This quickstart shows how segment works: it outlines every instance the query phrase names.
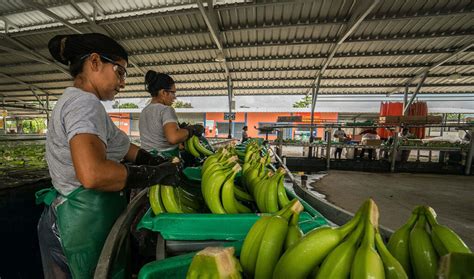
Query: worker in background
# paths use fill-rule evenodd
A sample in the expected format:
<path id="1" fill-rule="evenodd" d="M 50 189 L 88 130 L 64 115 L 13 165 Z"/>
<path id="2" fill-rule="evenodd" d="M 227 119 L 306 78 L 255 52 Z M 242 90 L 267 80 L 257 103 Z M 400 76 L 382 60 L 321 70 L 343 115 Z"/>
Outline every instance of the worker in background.
<path id="1" fill-rule="evenodd" d="M 141 147 L 146 150 L 157 153 L 166 158 L 174 156 L 179 156 L 179 144 L 184 142 L 189 138 L 195 135 L 199 137 L 204 133 L 204 127 L 201 125 L 188 125 L 186 124 L 179 126 L 177 115 L 172 105 L 176 98 L 176 88 L 174 80 L 168 75 L 151 70 L 146 73 L 145 80 L 145 88 L 150 93 L 152 98 L 150 104 L 146 106 L 140 114 L 139 127 Z"/>
<path id="2" fill-rule="evenodd" d="M 107 113 L 101 101 L 111 100 L 124 88 L 127 71 L 128 55 L 124 48 L 112 39 L 102 34 L 92 33 L 88 34 L 58 35 L 49 41 L 48 48 L 54 59 L 69 67 L 74 86 L 66 88 L 53 110 L 49 122 L 46 143 L 46 158 L 53 187 L 39 191 L 36 195 L 38 202 L 46 205 L 38 224 L 38 233 L 43 269 L 45 278 L 92 278 L 105 240 L 111 228 L 128 203 L 124 191 L 131 189 L 142 188 L 161 183 L 176 185 L 179 181 L 176 176 L 179 170 L 177 165 L 154 158 L 147 152 L 130 143 L 128 136 L 115 125 Z M 122 159 L 136 165 L 121 163 Z"/>
<path id="3" fill-rule="evenodd" d="M 338 142 L 341 144 L 345 142 L 347 138 L 347 136 L 345 132 L 340 128 L 342 127 L 338 127 L 338 129 L 334 132 L 333 136 L 336 140 Z M 334 156 L 335 159 L 341 159 L 343 148 L 338 146 L 335 151 Z"/>
<path id="4" fill-rule="evenodd" d="M 372 128 L 373 129 L 366 130 L 361 133 L 362 137 L 361 142 L 362 145 L 367 145 L 367 143 L 369 140 L 373 140 L 380 139 L 380 137 L 378 136 L 376 131 Z M 361 152 L 359 156 L 362 160 L 364 157 L 366 149 L 368 152 L 368 159 L 370 160 L 374 159 L 373 157 L 374 153 L 374 149 L 372 148 L 362 148 Z"/>
<path id="5" fill-rule="evenodd" d="M 248 132 L 248 126 L 244 126 L 242 129 L 242 137 L 241 141 L 242 143 L 248 140 L 249 138 L 247 130 Z"/>
<path id="6" fill-rule="evenodd" d="M 406 145 L 408 144 L 408 140 L 411 139 L 415 138 L 413 134 L 410 133 L 408 128 L 403 128 L 403 129 L 400 135 L 399 136 L 401 143 L 401 145 Z M 411 150 L 401 150 L 401 154 L 400 158 L 401 162 L 406 162 L 408 161 Z"/>

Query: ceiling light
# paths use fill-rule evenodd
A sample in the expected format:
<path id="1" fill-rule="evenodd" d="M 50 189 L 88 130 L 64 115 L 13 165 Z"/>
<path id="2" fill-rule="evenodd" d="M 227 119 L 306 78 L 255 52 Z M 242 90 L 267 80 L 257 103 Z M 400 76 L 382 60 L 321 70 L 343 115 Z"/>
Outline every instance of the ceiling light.
<path id="1" fill-rule="evenodd" d="M 448 76 L 448 79 L 452 81 L 456 81 L 461 79 L 462 77 L 462 75 L 456 72 Z"/>
<path id="2" fill-rule="evenodd" d="M 224 55 L 220 52 L 218 53 L 217 54 L 215 58 L 215 61 L 218 62 L 224 62 L 225 60 L 225 59 Z"/>

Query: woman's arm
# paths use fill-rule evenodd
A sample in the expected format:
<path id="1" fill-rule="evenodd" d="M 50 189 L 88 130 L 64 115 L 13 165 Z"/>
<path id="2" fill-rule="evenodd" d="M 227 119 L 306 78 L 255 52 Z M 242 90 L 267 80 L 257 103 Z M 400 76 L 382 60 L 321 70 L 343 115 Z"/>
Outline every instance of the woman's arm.
<path id="1" fill-rule="evenodd" d="M 124 165 L 114 161 L 106 159 L 106 148 L 104 144 L 96 135 L 90 134 L 77 134 L 70 141 L 70 146 L 72 159 L 77 178 L 86 189 L 93 189 L 101 191 L 121 191 L 125 186 L 127 175 L 127 171 Z M 126 157 L 131 156 L 130 158 L 136 155 L 137 150 L 131 146 L 126 156 Z"/>
<path id="2" fill-rule="evenodd" d="M 188 137 L 189 133 L 187 129 L 180 129 L 177 123 L 173 122 L 169 122 L 171 123 L 166 123 L 163 127 L 166 139 L 167 139 L 170 144 L 176 144 L 184 142 Z"/>

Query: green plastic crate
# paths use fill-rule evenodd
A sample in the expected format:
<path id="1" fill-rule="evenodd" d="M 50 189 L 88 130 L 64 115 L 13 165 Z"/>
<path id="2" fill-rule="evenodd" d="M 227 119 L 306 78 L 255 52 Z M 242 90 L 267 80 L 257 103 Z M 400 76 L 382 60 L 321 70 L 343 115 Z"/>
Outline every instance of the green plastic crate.
<path id="1" fill-rule="evenodd" d="M 147 229 L 155 232 L 159 232 L 165 240 L 243 240 L 250 228 L 261 215 L 255 213 L 251 214 L 183 214 L 163 213 L 155 216 L 150 208 L 138 224 L 137 229 Z M 304 233 L 321 226 L 328 225 L 328 221 L 316 210 L 303 200 L 287 189 L 287 194 L 290 199 L 298 198 L 304 207 L 304 211 L 300 215 L 299 223 L 300 227 Z"/>

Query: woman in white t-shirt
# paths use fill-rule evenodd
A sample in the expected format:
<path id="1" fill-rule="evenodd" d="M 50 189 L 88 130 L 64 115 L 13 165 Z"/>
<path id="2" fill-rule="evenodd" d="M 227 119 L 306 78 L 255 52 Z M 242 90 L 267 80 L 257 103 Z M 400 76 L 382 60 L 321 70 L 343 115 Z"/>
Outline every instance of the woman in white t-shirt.
<path id="1" fill-rule="evenodd" d="M 92 278 L 105 240 L 111 228 L 127 204 L 125 190 L 143 188 L 160 183 L 175 185 L 180 181 L 176 177 L 178 166 L 151 156 L 148 152 L 130 143 L 128 136 L 115 126 L 101 102 L 113 99 L 125 85 L 127 73 L 128 54 L 122 46 L 108 36 L 96 33 L 87 34 L 57 35 L 50 40 L 48 45 L 49 51 L 53 58 L 68 67 L 73 80 L 73 85 L 65 90 L 53 109 L 48 125 L 46 145 L 46 158 L 53 187 L 36 192 L 37 203 L 43 203 L 45 207 L 38 223 L 38 236 L 43 266 L 44 278 Z"/>
<path id="2" fill-rule="evenodd" d="M 177 156 L 179 153 L 178 145 L 194 135 L 201 137 L 205 128 L 201 125 L 190 125 L 180 128 L 176 114 L 172 105 L 176 98 L 176 88 L 174 80 L 168 75 L 150 70 L 145 77 L 145 82 L 146 90 L 150 93 L 152 98 L 150 104 L 145 107 L 140 115 L 139 127 L 140 135 L 141 147 L 152 152 L 158 152 L 161 156 L 166 157 Z"/>

